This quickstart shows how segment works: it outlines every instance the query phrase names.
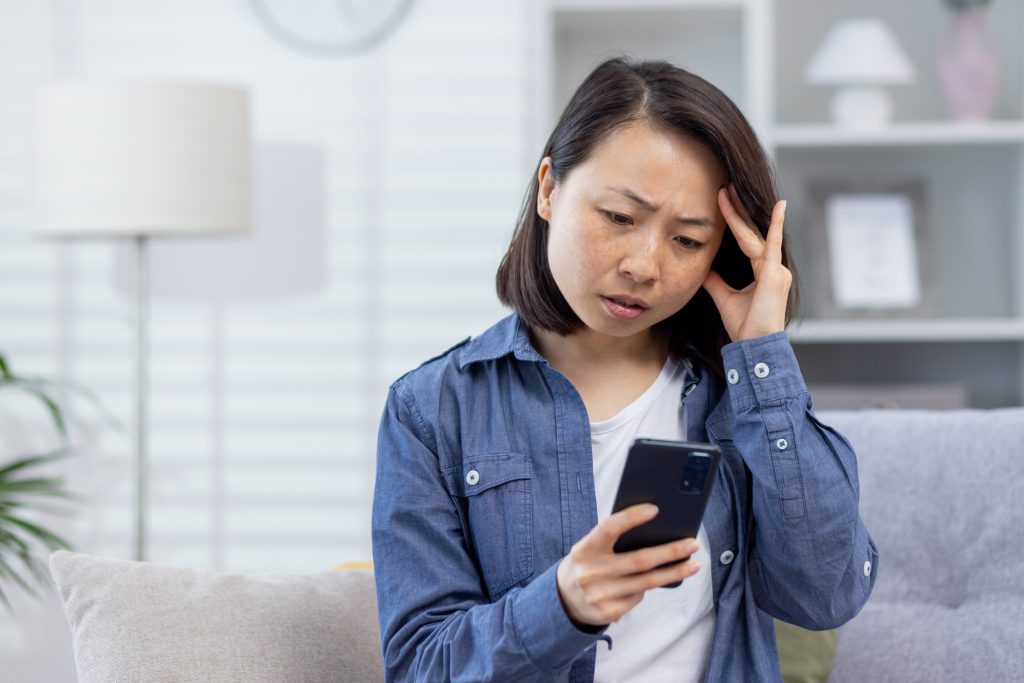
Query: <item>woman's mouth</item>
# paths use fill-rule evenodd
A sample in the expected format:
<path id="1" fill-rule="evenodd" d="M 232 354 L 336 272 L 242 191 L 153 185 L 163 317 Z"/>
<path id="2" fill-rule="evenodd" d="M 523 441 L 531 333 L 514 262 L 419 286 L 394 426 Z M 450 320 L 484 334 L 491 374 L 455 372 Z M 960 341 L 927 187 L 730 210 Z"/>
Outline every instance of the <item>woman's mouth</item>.
<path id="1" fill-rule="evenodd" d="M 640 316 L 647 308 L 638 304 L 632 304 L 625 300 L 608 297 L 602 295 L 601 299 L 609 313 L 618 319 L 625 320 L 632 320 Z"/>

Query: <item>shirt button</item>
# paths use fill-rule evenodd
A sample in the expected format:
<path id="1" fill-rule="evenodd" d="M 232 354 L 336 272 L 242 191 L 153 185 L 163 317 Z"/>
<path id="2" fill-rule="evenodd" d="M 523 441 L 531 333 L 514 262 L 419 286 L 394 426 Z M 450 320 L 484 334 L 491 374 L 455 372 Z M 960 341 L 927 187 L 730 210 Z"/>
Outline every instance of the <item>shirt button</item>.
<path id="1" fill-rule="evenodd" d="M 781 438 L 776 441 L 776 446 L 779 451 L 788 449 L 788 442 L 785 438 Z"/>
<path id="2" fill-rule="evenodd" d="M 764 363 L 759 363 L 755 365 L 754 374 L 759 378 L 764 378 L 768 376 L 770 372 L 768 365 Z"/>
<path id="3" fill-rule="evenodd" d="M 866 561 L 864 565 L 863 572 L 866 577 L 870 576 L 871 572 L 872 566 L 870 561 Z"/>
<path id="4" fill-rule="evenodd" d="M 731 563 L 736 555 L 731 551 L 727 550 L 720 555 L 720 560 L 723 565 L 727 565 Z"/>
<path id="5" fill-rule="evenodd" d="M 480 476 L 478 472 L 474 469 L 468 472 L 466 476 L 466 481 L 470 486 L 475 485 L 479 482 Z"/>
<path id="6" fill-rule="evenodd" d="M 728 382 L 731 384 L 737 384 L 739 380 L 739 372 L 735 369 L 729 369 L 727 375 Z"/>

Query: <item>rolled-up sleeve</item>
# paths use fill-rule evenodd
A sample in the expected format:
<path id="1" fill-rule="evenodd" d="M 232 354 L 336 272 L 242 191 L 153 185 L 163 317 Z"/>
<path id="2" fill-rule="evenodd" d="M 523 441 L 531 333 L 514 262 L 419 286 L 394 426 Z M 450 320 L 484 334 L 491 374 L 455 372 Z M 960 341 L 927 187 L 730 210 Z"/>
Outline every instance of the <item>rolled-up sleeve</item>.
<path id="1" fill-rule="evenodd" d="M 410 395 L 403 392 L 400 382 L 390 387 L 378 434 L 376 477 L 372 511 L 372 541 L 383 658 L 387 681 L 485 681 L 492 680 L 549 681 L 559 678 L 582 652 L 607 635 L 580 631 L 568 618 L 558 596 L 556 580 L 557 563 L 545 569 L 525 586 L 514 588 L 494 602 L 490 602 L 469 547 L 458 508 L 443 482 L 432 434 Z"/>
<path id="2" fill-rule="evenodd" d="M 859 514 L 859 490 L 856 456 L 849 442 L 836 431 L 820 422 L 811 410 L 811 401 L 791 345 L 784 332 L 726 345 L 722 350 L 729 399 L 733 412 L 732 439 L 751 473 L 754 543 L 750 551 L 748 567 L 757 605 L 770 615 L 810 630 L 837 628 L 857 614 L 868 599 L 878 573 L 878 551 Z"/>

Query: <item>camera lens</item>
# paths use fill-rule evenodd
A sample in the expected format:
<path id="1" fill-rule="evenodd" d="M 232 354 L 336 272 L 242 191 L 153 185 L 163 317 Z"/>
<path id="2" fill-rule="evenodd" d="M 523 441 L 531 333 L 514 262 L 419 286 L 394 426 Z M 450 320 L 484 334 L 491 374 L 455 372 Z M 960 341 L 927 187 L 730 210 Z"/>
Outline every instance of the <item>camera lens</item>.
<path id="1" fill-rule="evenodd" d="M 683 492 L 700 494 L 703 490 L 710 464 L 710 458 L 708 454 L 699 452 L 690 453 L 685 464 L 680 488 Z"/>

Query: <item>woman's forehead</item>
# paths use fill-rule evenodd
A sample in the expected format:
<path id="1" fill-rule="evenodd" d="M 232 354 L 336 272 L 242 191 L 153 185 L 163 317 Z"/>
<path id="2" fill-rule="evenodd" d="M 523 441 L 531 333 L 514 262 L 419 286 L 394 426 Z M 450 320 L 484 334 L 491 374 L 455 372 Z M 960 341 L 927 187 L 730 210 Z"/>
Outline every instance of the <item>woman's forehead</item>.
<path id="1" fill-rule="evenodd" d="M 726 174 L 721 164 L 710 149 L 690 138 L 656 130 L 647 125 L 629 125 L 615 130 L 595 147 L 588 159 L 577 167 L 583 186 L 603 192 L 610 188 L 626 187 L 643 196 L 655 194 L 674 194 L 683 189 L 702 194 L 713 193 L 726 182 Z"/>

